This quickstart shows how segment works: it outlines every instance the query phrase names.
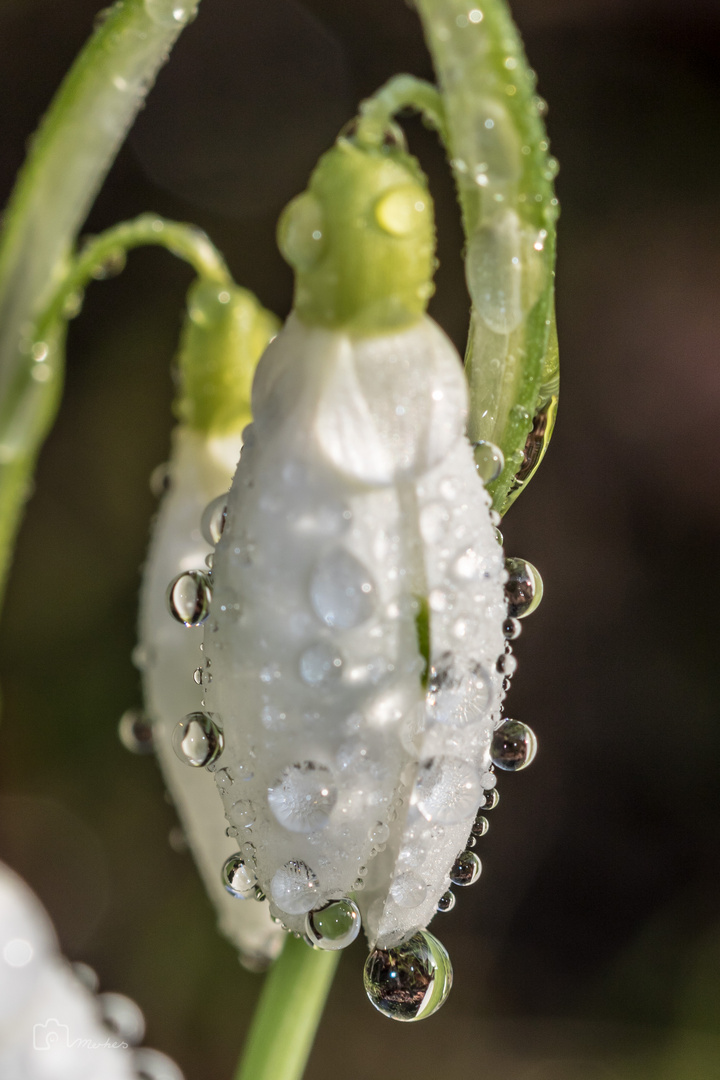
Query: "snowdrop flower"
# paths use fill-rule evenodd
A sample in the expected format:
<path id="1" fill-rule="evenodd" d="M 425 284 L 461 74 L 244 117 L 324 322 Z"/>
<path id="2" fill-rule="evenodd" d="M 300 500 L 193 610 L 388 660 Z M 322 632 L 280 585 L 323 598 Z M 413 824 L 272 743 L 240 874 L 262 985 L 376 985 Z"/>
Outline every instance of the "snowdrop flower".
<path id="1" fill-rule="evenodd" d="M 211 612 L 205 624 L 204 653 L 213 681 L 206 689 L 205 737 L 222 750 L 209 761 L 237 847 L 223 868 L 225 887 L 236 903 L 266 895 L 274 918 L 318 948 L 340 948 L 354 940 L 362 922 L 371 950 L 366 967 L 366 988 L 373 1005 L 398 1020 L 413 1020 L 431 1014 L 444 1002 L 453 979 L 448 954 L 426 928 L 436 911 L 452 906 L 451 884 L 470 885 L 480 874 L 480 860 L 467 844 L 480 811 L 496 803 L 494 766 L 521 768 L 534 754 L 534 737 L 524 725 L 500 721 L 500 707 L 514 658 L 506 654 L 506 637 L 516 636 L 518 624 L 508 619 L 505 566 L 484 486 L 466 435 L 467 387 L 459 355 L 441 329 L 425 313 L 434 262 L 434 209 L 418 163 L 397 146 L 369 146 L 343 137 L 321 160 L 306 191 L 288 206 L 279 224 L 280 247 L 296 274 L 294 311 L 259 363 L 252 390 L 252 416 L 213 559 Z M 530 608 L 535 581 L 523 563 L 512 576 L 517 615 Z M 196 742 L 181 724 L 177 738 L 192 765 Z"/>
<path id="2" fill-rule="evenodd" d="M 236 850 L 236 841 L 226 836 L 227 823 L 211 777 L 202 768 L 186 769 L 172 747 L 172 734 L 182 716 L 202 712 L 204 691 L 213 675 L 203 658 L 200 625 L 207 612 L 212 589 L 206 560 L 217 537 L 217 521 L 210 520 L 201 527 L 201 515 L 208 502 L 227 492 L 240 453 L 243 427 L 248 423 L 251 379 L 259 357 L 278 325 L 249 292 L 237 287 L 199 281 L 191 289 L 179 363 L 182 390 L 178 410 L 180 422 L 173 433 L 171 457 L 163 475 L 167 488 L 156 519 L 143 578 L 140 607 L 138 661 L 142 669 L 145 705 L 152 722 L 153 742 L 165 780 L 179 814 L 187 840 L 218 915 L 221 928 L 239 949 L 242 961 L 249 967 L 265 966 L 279 951 L 283 936 L 270 917 L 265 904 L 240 909 L 221 884 L 217 866 Z M 168 616 L 166 596 L 171 579 L 174 620 Z M 207 745 L 196 746 L 199 764 L 207 762 Z"/>

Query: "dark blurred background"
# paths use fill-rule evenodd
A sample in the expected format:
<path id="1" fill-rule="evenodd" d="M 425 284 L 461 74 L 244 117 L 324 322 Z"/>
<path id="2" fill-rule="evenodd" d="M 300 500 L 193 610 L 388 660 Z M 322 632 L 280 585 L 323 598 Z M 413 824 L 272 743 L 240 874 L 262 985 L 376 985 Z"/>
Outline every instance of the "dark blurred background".
<path id="1" fill-rule="evenodd" d="M 360 942 L 345 956 L 309 1069 L 313 1078 L 420 1080 L 449 1074 L 505 1080 L 716 1080 L 720 1075 L 720 848 L 718 619 L 720 582 L 720 209 L 720 5 L 712 0 L 517 0 L 513 9 L 549 107 L 548 130 L 561 167 L 557 297 L 562 369 L 560 421 L 545 465 L 503 523 L 508 553 L 532 559 L 545 577 L 545 600 L 524 626 L 508 711 L 535 727 L 542 749 L 529 772 L 500 780 L 501 803 L 479 848 L 485 874 L 433 928 L 452 953 L 457 984 L 445 1009 L 426 1025 L 395 1026 L 373 1011 L 362 992 Z M 219 936 L 190 858 L 167 843 L 175 821 L 153 761 L 130 756 L 116 739 L 117 717 L 140 698 L 131 661 L 139 574 L 154 506 L 147 477 L 167 453 L 172 357 L 190 271 L 161 251 L 140 251 L 118 279 L 93 285 L 69 335 L 67 389 L 59 418 L 42 454 L 35 493 L 21 532 L 2 628 L 0 855 L 29 880 L 53 915 L 67 955 L 95 966 L 104 986 L 135 997 L 149 1020 L 148 1042 L 172 1054 L 191 1080 L 229 1078 L 259 986 Z M 88 233 L 145 210 L 199 223 L 222 248 L 237 279 L 283 317 L 289 310 L 292 280 L 273 243 L 276 217 L 364 96 L 397 70 L 432 77 L 416 15 L 400 0 L 203 0 L 198 19 L 185 31 L 92 210 Z M 3 202 L 36 121 L 91 27 L 98 0 L 4 0 L 0 5 L 0 188 Z M 432 312 L 462 349 L 468 320 L 458 217 L 447 169 L 433 137 L 413 119 L 405 126 L 436 196 L 441 264 Z"/>

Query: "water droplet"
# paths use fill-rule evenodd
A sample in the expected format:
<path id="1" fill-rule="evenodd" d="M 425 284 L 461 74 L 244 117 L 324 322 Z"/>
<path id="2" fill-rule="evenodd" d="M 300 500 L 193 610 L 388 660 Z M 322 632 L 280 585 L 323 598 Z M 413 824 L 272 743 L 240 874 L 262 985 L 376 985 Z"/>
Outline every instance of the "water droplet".
<path id="1" fill-rule="evenodd" d="M 327 826 L 333 808 L 337 800 L 337 792 L 332 773 L 327 766 L 308 761 L 286 767 L 280 776 L 268 790 L 268 803 L 278 822 L 292 832 L 309 833 L 319 831 Z"/>
<path id="2" fill-rule="evenodd" d="M 223 884 L 226 890 L 231 896 L 241 899 L 254 898 L 257 882 L 256 874 L 239 852 L 229 857 L 223 865 L 221 875 Z"/>
<path id="3" fill-rule="evenodd" d="M 124 995 L 117 993 L 102 993 L 98 997 L 104 1023 L 122 1040 L 133 1047 L 142 1041 L 145 1033 L 145 1021 L 142 1011 L 136 1003 Z"/>
<path id="4" fill-rule="evenodd" d="M 244 829 L 250 828 L 254 823 L 256 819 L 256 814 L 255 809 L 251 801 L 246 799 L 236 801 L 232 806 L 231 811 L 232 818 L 236 825 Z"/>
<path id="5" fill-rule="evenodd" d="M 353 555 L 339 547 L 320 561 L 314 572 L 310 588 L 311 601 L 316 614 L 329 628 L 344 630 L 354 628 L 370 618 L 375 608 L 375 585 L 367 569 Z"/>
<path id="6" fill-rule="evenodd" d="M 193 627 L 201 625 L 207 618 L 210 612 L 210 605 L 212 598 L 212 589 L 208 575 L 202 571 L 194 570 L 181 573 L 171 583 L 168 589 L 167 596 L 168 608 L 175 619 L 187 627 Z"/>
<path id="7" fill-rule="evenodd" d="M 473 456 L 477 473 L 486 485 L 500 476 L 504 467 L 504 457 L 501 449 L 491 442 L 483 440 L 472 444 L 473 450 Z"/>
<path id="8" fill-rule="evenodd" d="M 201 532 L 204 539 L 212 546 L 216 546 L 222 535 L 225 526 L 227 514 L 227 494 L 224 493 L 210 502 L 203 512 L 201 520 Z"/>
<path id="9" fill-rule="evenodd" d="M 172 736 L 172 745 L 179 759 L 185 763 L 194 767 L 205 767 L 215 762 L 223 750 L 224 742 L 222 731 L 213 714 L 202 712 L 194 712 L 189 714 L 175 726 Z"/>
<path id="10" fill-rule="evenodd" d="M 95 994 L 99 991 L 100 981 L 98 975 L 92 967 L 83 962 L 75 962 L 71 964 L 74 974 L 78 979 L 91 993 Z"/>
<path id="11" fill-rule="evenodd" d="M 516 329 L 533 306 L 541 293 L 545 278 L 542 256 L 534 247 L 537 232 L 522 225 L 516 212 L 509 209 L 479 226 L 467 244 L 466 275 L 468 287 L 476 311 L 488 329 L 497 334 L 508 334 Z"/>
<path id="12" fill-rule="evenodd" d="M 372 843 L 376 845 L 385 844 L 389 838 L 390 832 L 389 826 L 385 822 L 378 821 L 375 825 L 371 827 L 368 833 L 368 837 Z"/>
<path id="13" fill-rule="evenodd" d="M 398 906 L 411 909 L 416 907 L 423 903 L 427 895 L 427 885 L 414 871 L 409 870 L 399 874 L 392 883 L 389 894 Z"/>
<path id="14" fill-rule="evenodd" d="M 150 475 L 149 482 L 150 491 L 156 498 L 160 497 L 170 489 L 171 479 L 169 464 L 164 462 L 155 467 Z"/>
<path id="15" fill-rule="evenodd" d="M 506 640 L 516 640 L 520 635 L 522 629 L 522 625 L 518 619 L 509 617 L 503 622 L 502 630 Z"/>
<path id="16" fill-rule="evenodd" d="M 477 575 L 480 561 L 476 552 L 472 548 L 468 548 L 459 556 L 453 566 L 453 572 L 456 578 L 465 581 L 471 580 Z M 464 636 L 463 633 L 457 636 Z"/>
<path id="17" fill-rule="evenodd" d="M 450 873 L 450 879 L 455 885 L 462 886 L 466 886 L 474 884 L 479 878 L 482 869 L 480 860 L 476 854 L 472 851 L 466 850 L 459 855 L 452 866 Z"/>
<path id="18" fill-rule="evenodd" d="M 472 827 L 471 832 L 473 836 L 479 838 L 485 835 L 489 828 L 489 824 L 488 820 L 485 816 L 478 814 Z"/>
<path id="19" fill-rule="evenodd" d="M 338 648 L 325 642 L 320 642 L 306 650 L 301 656 L 299 666 L 301 678 L 311 686 L 320 686 L 329 687 L 337 683 L 342 675 L 343 660 Z"/>
<path id="20" fill-rule="evenodd" d="M 428 594 L 428 602 L 432 611 L 438 613 L 445 611 L 448 605 L 448 596 L 444 589 L 435 588 Z"/>
<path id="21" fill-rule="evenodd" d="M 440 824 L 454 824 L 474 814 L 482 797 L 482 791 L 478 774 L 472 766 L 461 758 L 443 757 L 429 759 L 420 765 L 411 800 L 426 820 Z"/>
<path id="22" fill-rule="evenodd" d="M 537 750 L 537 739 L 531 728 L 519 721 L 509 719 L 500 724 L 493 734 L 490 749 L 490 755 L 493 762 L 497 767 L 507 771 L 519 771 L 525 768 L 534 760 Z"/>
<path id="23" fill-rule="evenodd" d="M 499 800 L 499 792 L 495 789 L 485 791 L 485 797 L 484 802 L 481 803 L 480 808 L 481 811 L 487 811 L 495 809 L 497 807 Z"/>
<path id="24" fill-rule="evenodd" d="M 120 274 L 125 267 L 127 261 L 125 253 L 122 249 L 117 249 L 106 255 L 102 262 L 97 264 L 93 267 L 91 273 L 94 280 L 105 280 L 111 278 Z M 125 87 L 118 86 L 117 89 L 127 89 L 127 84 L 124 79 L 120 81 L 125 82 Z M 115 83 L 117 87 L 117 81 Z"/>
<path id="25" fill-rule="evenodd" d="M 176 853 L 180 854 L 185 852 L 189 849 L 189 845 L 187 837 L 181 826 L 174 826 L 169 830 L 168 837 L 168 843 L 171 849 Z"/>
<path id="26" fill-rule="evenodd" d="M 199 667 L 194 670 L 193 674 L 193 678 L 194 682 L 198 685 L 202 685 L 203 681 L 203 671 L 202 667 Z"/>
<path id="27" fill-rule="evenodd" d="M 456 898 L 452 891 L 447 891 L 439 898 L 437 906 L 437 911 L 440 913 L 446 913 L 452 910 L 455 906 L 456 902 Z"/>
<path id="28" fill-rule="evenodd" d="M 360 913 L 356 904 L 351 899 L 341 899 L 330 903 L 323 908 L 309 913 L 306 922 L 306 932 L 312 943 L 320 949 L 333 951 L 345 948 L 357 938 L 361 925 Z"/>
<path id="29" fill-rule="evenodd" d="M 184 1080 L 182 1072 L 172 1060 L 158 1051 L 144 1047 L 133 1052 L 133 1066 L 138 1080 Z"/>
<path id="30" fill-rule="evenodd" d="M 118 732 L 119 738 L 124 747 L 133 753 L 141 755 L 151 754 L 154 750 L 152 726 L 148 717 L 140 710 L 131 709 L 126 711 L 122 716 L 118 725 Z"/>
<path id="31" fill-rule="evenodd" d="M 517 558 L 507 558 L 505 562 L 505 568 L 508 574 L 508 579 L 505 585 L 505 593 L 508 609 L 508 616 L 512 618 L 522 618 L 530 614 L 537 608 L 541 601 L 543 593 L 543 584 L 539 572 L 530 562 Z"/>
<path id="32" fill-rule="evenodd" d="M 441 503 L 435 502 L 425 505 L 420 512 L 419 521 L 420 530 L 424 540 L 431 544 L 437 543 L 442 537 L 450 517 L 447 507 Z"/>
<path id="33" fill-rule="evenodd" d="M 446 951 L 439 941 L 426 931 L 419 931 L 406 942 L 393 949 L 375 949 L 367 958 L 364 970 L 364 987 L 372 1005 L 389 1018 L 404 1022 L 416 1021 L 428 1017 L 438 1010 L 446 1000 L 452 985 L 452 966 Z"/>
<path id="34" fill-rule="evenodd" d="M 383 230 L 395 237 L 407 236 L 422 224 L 429 211 L 429 200 L 422 188 L 417 185 L 409 184 L 394 188 L 382 194 L 375 205 L 375 220 Z"/>
<path id="35" fill-rule="evenodd" d="M 319 199 L 309 192 L 305 192 L 291 201 L 281 216 L 278 228 L 278 244 L 284 258 L 297 270 L 302 271 L 310 269 L 320 258 L 324 249 L 324 219 L 322 207 Z"/>
<path id="36" fill-rule="evenodd" d="M 313 870 L 302 861 L 291 860 L 275 872 L 271 882 L 270 889 L 273 899 L 280 910 L 292 915 L 306 914 L 317 904 L 320 897 L 318 879 Z"/>
<path id="37" fill-rule="evenodd" d="M 69 320 L 78 316 L 81 312 L 84 300 L 84 290 L 79 289 L 70 293 L 65 300 L 63 306 L 62 311 L 63 317 Z"/>
<path id="38" fill-rule="evenodd" d="M 186 24 L 194 13 L 197 0 L 145 0 L 145 7 L 151 19 L 159 25 L 169 27 L 177 27 Z"/>

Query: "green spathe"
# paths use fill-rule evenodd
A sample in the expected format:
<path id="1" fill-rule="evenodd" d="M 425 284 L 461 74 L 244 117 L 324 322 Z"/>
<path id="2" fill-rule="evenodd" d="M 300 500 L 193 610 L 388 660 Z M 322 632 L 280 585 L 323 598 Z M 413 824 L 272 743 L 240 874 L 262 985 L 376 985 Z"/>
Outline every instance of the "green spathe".
<path id="1" fill-rule="evenodd" d="M 423 315 L 433 290 L 432 279 L 435 243 L 433 206 L 426 182 L 417 161 L 398 147 L 367 147 L 342 138 L 321 159 L 311 177 L 308 189 L 287 206 L 281 217 L 278 230 L 279 249 L 296 272 L 294 310 L 306 325 L 347 329 L 364 334 L 378 333 L 411 325 Z"/>
<path id="2" fill-rule="evenodd" d="M 250 399 L 252 382 L 258 359 L 279 327 L 278 321 L 257 300 L 251 292 L 234 285 L 198 279 L 188 292 L 188 312 L 183 328 L 178 359 L 181 387 L 176 409 L 179 420 L 195 430 L 214 436 L 223 436 L 238 432 L 251 421 Z"/>

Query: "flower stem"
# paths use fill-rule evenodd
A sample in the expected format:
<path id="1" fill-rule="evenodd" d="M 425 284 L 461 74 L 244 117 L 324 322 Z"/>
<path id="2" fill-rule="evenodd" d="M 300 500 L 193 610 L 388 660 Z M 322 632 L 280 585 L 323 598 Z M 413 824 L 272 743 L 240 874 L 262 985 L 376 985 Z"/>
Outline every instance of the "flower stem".
<path id="1" fill-rule="evenodd" d="M 340 951 L 325 951 L 309 948 L 303 941 L 289 937 L 280 956 L 269 973 L 250 1029 L 244 1053 L 234 1080 L 301 1080 L 340 956 Z"/>
<path id="2" fill-rule="evenodd" d="M 64 320 L 47 327 L 42 343 L 57 360 L 54 369 L 39 367 L 33 351 L 38 342 L 37 325 L 66 272 L 77 232 L 133 120 L 179 33 L 194 13 L 198 0 L 119 0 L 96 29 L 66 77 L 34 137 L 5 213 L 0 243 L 0 594 L 4 585 L 15 536 L 39 448 L 54 418 L 61 394 Z"/>

